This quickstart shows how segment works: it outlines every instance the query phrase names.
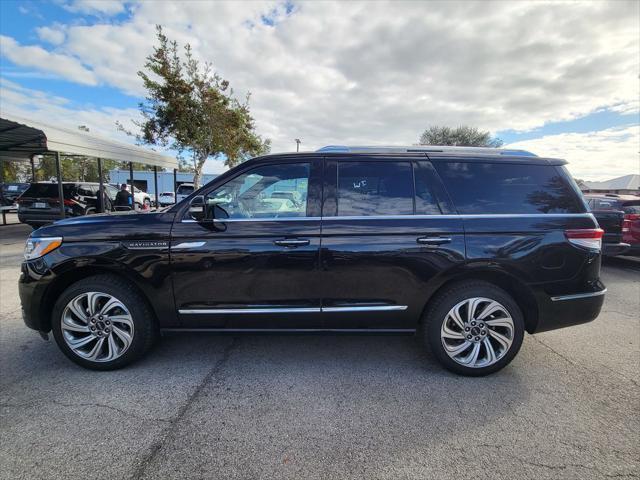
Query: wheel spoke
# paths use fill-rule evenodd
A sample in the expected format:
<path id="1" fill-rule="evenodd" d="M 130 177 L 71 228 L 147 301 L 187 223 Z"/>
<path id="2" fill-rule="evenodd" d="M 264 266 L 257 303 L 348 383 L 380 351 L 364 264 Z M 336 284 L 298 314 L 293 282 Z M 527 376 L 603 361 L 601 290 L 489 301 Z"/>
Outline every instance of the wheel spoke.
<path id="1" fill-rule="evenodd" d="M 460 309 L 462 305 L 463 304 L 460 304 L 452 309 L 449 313 L 449 315 L 462 331 L 464 328 L 464 323 L 465 323 L 460 314 Z"/>
<path id="2" fill-rule="evenodd" d="M 458 359 L 459 362 L 467 365 L 474 366 L 476 363 L 479 354 L 480 348 L 480 343 L 474 343 L 473 348 L 469 355 L 465 357 L 461 358 Z"/>
<path id="3" fill-rule="evenodd" d="M 69 303 L 67 307 L 78 319 L 88 323 L 88 319 L 89 317 L 83 306 L 80 303 L 83 297 L 81 296 L 76 298 Z"/>
<path id="4" fill-rule="evenodd" d="M 489 303 L 488 303 L 476 317 L 476 319 L 481 320 L 498 311 L 502 312 L 503 311 L 503 307 L 498 303 L 494 301 Z"/>
<path id="5" fill-rule="evenodd" d="M 113 323 L 123 324 L 130 328 L 133 326 L 133 322 L 130 316 L 128 315 L 119 315 L 115 316 L 108 316 L 109 320 Z"/>
<path id="6" fill-rule="evenodd" d="M 85 333 L 89 333 L 90 329 L 88 325 L 79 324 L 70 318 L 65 316 L 63 319 L 63 323 L 62 328 L 65 330 L 76 332 Z"/>
<path id="7" fill-rule="evenodd" d="M 100 354 L 102 350 L 103 345 L 105 341 L 105 340 L 104 336 L 102 339 L 101 337 L 91 351 L 87 354 L 87 358 L 91 359 L 92 360 L 96 360 Z"/>
<path id="8" fill-rule="evenodd" d="M 503 327 L 508 328 L 511 332 L 513 328 L 513 322 L 511 318 L 509 317 L 505 317 L 507 318 L 499 318 L 485 321 L 486 324 L 491 327 Z"/>
<path id="9" fill-rule="evenodd" d="M 80 338 L 69 338 L 65 337 L 70 347 L 75 350 L 79 349 L 83 347 L 96 339 L 97 338 L 92 335 L 88 335 Z"/>
<path id="10" fill-rule="evenodd" d="M 441 333 L 441 336 L 444 338 L 454 339 L 457 340 L 462 340 L 466 338 L 462 332 L 457 332 L 452 330 L 445 324 Z"/>
<path id="11" fill-rule="evenodd" d="M 108 312 L 114 309 L 115 308 L 119 308 L 126 312 L 127 312 L 127 310 L 123 303 L 117 299 L 113 297 L 111 297 L 105 304 L 101 309 L 99 313 L 103 315 L 108 315 Z"/>
<path id="12" fill-rule="evenodd" d="M 489 338 L 487 336 L 482 342 L 485 348 L 487 355 L 487 360 L 486 360 L 489 365 L 493 363 L 497 360 L 497 357 L 494 349 Z"/>
<path id="13" fill-rule="evenodd" d="M 452 346 L 445 345 L 445 348 L 450 356 L 454 357 L 458 355 L 464 351 L 470 347 L 468 346 L 472 345 L 472 343 L 468 341 L 464 341 L 463 343 L 458 345 Z"/>
<path id="14" fill-rule="evenodd" d="M 482 303 L 483 299 L 479 298 L 473 298 L 468 301 L 467 317 L 467 321 L 469 322 L 475 319 L 475 312 L 478 306 Z"/>
<path id="15" fill-rule="evenodd" d="M 511 340 L 499 333 L 494 330 L 489 329 L 488 334 L 499 342 L 503 347 L 506 351 L 510 346 L 511 344 Z"/>
<path id="16" fill-rule="evenodd" d="M 109 335 L 107 341 L 107 356 L 104 360 L 110 360 L 117 357 L 118 349 L 113 335 Z"/>
<path id="17" fill-rule="evenodd" d="M 98 292 L 88 292 L 86 295 L 87 299 L 88 311 L 90 315 L 94 315 L 98 313 L 97 311 L 97 307 L 99 299 L 102 295 Z"/>
<path id="18" fill-rule="evenodd" d="M 127 349 L 131 343 L 132 339 L 131 335 L 123 330 L 115 326 L 112 326 L 112 333 L 117 335 L 123 343 L 124 345 L 122 349 L 123 351 Z"/>

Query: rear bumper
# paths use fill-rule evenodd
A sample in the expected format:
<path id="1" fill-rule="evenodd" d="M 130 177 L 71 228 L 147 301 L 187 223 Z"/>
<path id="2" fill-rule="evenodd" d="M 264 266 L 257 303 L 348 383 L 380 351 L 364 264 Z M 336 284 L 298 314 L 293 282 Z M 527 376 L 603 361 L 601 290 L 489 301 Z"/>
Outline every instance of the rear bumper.
<path id="1" fill-rule="evenodd" d="M 566 327 L 590 322 L 596 318 L 599 314 L 603 305 L 606 291 L 605 285 L 600 284 L 598 289 L 593 291 L 567 295 L 551 296 L 544 295 L 544 298 L 540 298 L 538 303 L 539 309 L 538 323 L 534 331 L 529 333 L 537 333 Z"/>
<path id="2" fill-rule="evenodd" d="M 38 213 L 25 212 L 18 209 L 18 218 L 21 223 L 31 224 L 36 225 L 42 225 L 51 224 L 56 221 L 61 219 L 59 211 L 56 212 L 56 214 Z"/>
<path id="3" fill-rule="evenodd" d="M 603 243 L 602 247 L 602 251 L 603 255 L 608 256 L 614 256 L 623 254 L 629 250 L 631 246 L 627 243 Z"/>

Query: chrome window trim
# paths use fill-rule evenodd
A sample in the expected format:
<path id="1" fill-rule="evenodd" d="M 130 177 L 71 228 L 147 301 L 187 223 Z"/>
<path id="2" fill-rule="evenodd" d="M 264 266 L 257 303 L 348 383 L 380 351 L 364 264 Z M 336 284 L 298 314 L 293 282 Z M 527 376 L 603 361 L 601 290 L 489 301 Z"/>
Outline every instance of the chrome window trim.
<path id="1" fill-rule="evenodd" d="M 461 214 L 457 215 L 453 214 L 415 215 L 383 215 L 361 216 L 336 216 L 314 217 L 277 217 L 253 218 L 244 218 L 214 219 L 214 222 L 220 223 L 243 222 L 269 222 L 292 221 L 318 221 L 322 220 L 335 221 L 374 220 L 413 220 L 440 219 L 481 219 L 504 218 L 595 218 L 591 212 L 585 213 L 553 213 L 547 214 L 543 213 L 527 214 Z M 194 219 L 182 219 L 181 223 L 199 223 Z"/>
<path id="2" fill-rule="evenodd" d="M 376 306 L 354 306 L 332 307 L 290 307 L 282 308 L 278 307 L 274 308 L 231 308 L 209 309 L 179 309 L 179 314 L 258 314 L 281 313 L 320 313 L 325 312 L 329 313 L 342 312 L 364 312 L 387 311 L 403 311 L 407 309 L 407 305 L 380 305 Z"/>
<path id="3" fill-rule="evenodd" d="M 607 291 L 606 287 L 605 289 L 596 292 L 592 292 L 576 294 L 556 296 L 551 297 L 551 301 L 562 301 L 578 299 L 589 298 L 604 295 Z"/>

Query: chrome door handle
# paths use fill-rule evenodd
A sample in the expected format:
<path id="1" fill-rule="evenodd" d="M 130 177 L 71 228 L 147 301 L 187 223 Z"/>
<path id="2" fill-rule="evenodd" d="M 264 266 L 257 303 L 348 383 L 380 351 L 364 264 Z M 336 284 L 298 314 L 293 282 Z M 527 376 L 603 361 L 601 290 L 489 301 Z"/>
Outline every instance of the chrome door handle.
<path id="1" fill-rule="evenodd" d="M 445 237 L 420 237 L 416 239 L 417 243 L 427 245 L 431 245 L 436 246 L 444 244 L 449 243 L 451 242 L 451 238 Z"/>
<path id="2" fill-rule="evenodd" d="M 286 239 L 282 240 L 275 240 L 273 243 L 278 246 L 289 247 L 296 247 L 305 246 L 310 244 L 310 241 L 307 239 Z"/>

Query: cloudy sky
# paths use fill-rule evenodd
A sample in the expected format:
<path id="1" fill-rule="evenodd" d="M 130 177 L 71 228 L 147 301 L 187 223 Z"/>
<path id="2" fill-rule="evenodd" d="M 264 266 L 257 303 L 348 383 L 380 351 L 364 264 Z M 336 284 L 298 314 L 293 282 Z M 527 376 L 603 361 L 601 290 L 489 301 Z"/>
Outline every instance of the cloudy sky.
<path id="1" fill-rule="evenodd" d="M 491 131 L 511 146 L 529 149 L 538 154 L 567 158 L 574 176 L 595 181 L 640 171 L 640 1 L 585 2 L 401 2 L 339 3 L 286 1 L 243 3 L 96 0 L 0 1 L 0 110 L 69 126 L 86 125 L 94 132 L 122 139 L 115 127 L 116 119 L 126 124 L 137 115 L 137 104 L 145 93 L 136 74 L 153 48 L 155 24 L 164 25 L 167 34 L 181 43 L 189 42 L 200 59 L 211 62 L 219 74 L 229 80 L 239 96 L 251 91 L 251 105 L 259 134 L 272 139 L 274 152 L 295 149 L 294 138 L 300 138 L 306 151 L 330 144 L 414 144 L 426 126 L 467 124 Z M 209 161 L 205 170 L 216 173 L 223 169 L 220 161 Z"/>

